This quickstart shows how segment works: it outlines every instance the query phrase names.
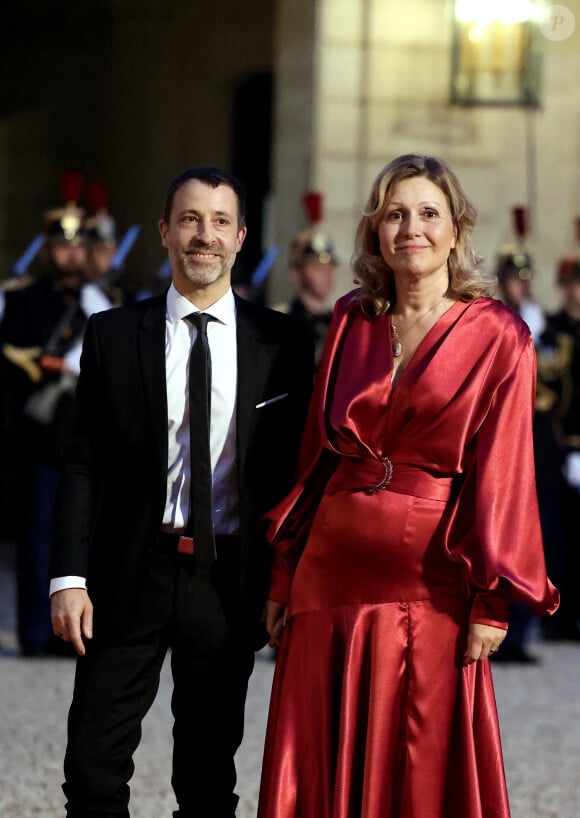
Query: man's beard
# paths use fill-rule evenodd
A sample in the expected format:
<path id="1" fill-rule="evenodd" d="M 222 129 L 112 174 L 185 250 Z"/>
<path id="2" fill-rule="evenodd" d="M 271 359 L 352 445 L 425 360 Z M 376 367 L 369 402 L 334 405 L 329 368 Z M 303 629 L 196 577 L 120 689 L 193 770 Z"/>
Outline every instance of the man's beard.
<path id="1" fill-rule="evenodd" d="M 56 290 L 69 291 L 79 291 L 84 282 L 84 273 L 83 269 L 75 267 L 61 267 L 52 262 L 50 265 L 49 272 L 53 282 L 53 285 Z"/>
<path id="2" fill-rule="evenodd" d="M 180 270 L 191 283 L 202 286 L 211 284 L 228 274 L 231 268 L 229 260 L 218 247 L 207 245 L 196 244 L 191 246 L 186 250 L 181 251 L 177 259 Z M 199 261 L 195 259 L 191 253 L 196 251 L 202 251 L 214 253 L 220 257 L 208 262 Z"/>

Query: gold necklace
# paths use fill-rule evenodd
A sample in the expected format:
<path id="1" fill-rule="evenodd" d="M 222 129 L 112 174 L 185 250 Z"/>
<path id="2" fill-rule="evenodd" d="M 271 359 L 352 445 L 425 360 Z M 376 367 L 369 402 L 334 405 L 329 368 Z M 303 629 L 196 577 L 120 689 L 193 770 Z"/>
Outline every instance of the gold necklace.
<path id="1" fill-rule="evenodd" d="M 433 305 L 425 312 L 420 315 L 411 325 L 408 329 L 404 331 L 402 335 L 399 334 L 395 325 L 391 317 L 391 324 L 393 336 L 392 341 L 392 352 L 394 357 L 400 357 L 403 352 L 403 347 L 402 340 L 419 321 L 425 317 L 440 305 L 445 299 L 448 293 L 445 293 L 440 300 Z"/>

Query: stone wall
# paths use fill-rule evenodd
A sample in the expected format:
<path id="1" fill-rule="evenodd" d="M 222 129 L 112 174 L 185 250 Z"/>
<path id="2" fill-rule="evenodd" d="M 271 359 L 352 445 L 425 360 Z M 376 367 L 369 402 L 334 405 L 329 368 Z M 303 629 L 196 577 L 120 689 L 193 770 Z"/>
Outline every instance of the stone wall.
<path id="1" fill-rule="evenodd" d="M 408 0 L 404 3 L 387 0 L 319 0 L 315 24 L 302 42 L 302 58 L 315 46 L 312 73 L 314 100 L 309 110 L 309 89 L 303 88 L 303 109 L 310 112 L 306 139 L 312 139 L 312 155 L 295 168 L 276 173 L 275 203 L 286 208 L 293 202 L 293 218 L 280 221 L 279 239 L 284 245 L 299 221 L 304 219 L 296 189 L 298 182 L 325 194 L 326 227 L 336 241 L 339 256 L 343 259 L 336 294 L 352 286 L 348 265 L 356 222 L 374 176 L 388 160 L 402 153 L 415 152 L 439 154 L 451 164 L 480 213 L 474 237 L 477 250 L 493 266 L 498 248 L 512 237 L 511 207 L 526 204 L 532 211 L 532 230 L 528 242 L 536 262 L 535 294 L 542 305 L 552 309 L 559 301 L 553 283 L 555 263 L 574 244 L 573 221 L 580 213 L 580 141 L 577 136 L 580 119 L 580 0 L 569 0 L 566 6 L 578 23 L 572 35 L 558 42 L 543 36 L 543 86 L 540 110 L 503 107 L 453 107 L 449 103 L 453 7 L 451 0 Z M 286 54 L 285 28 L 277 46 L 279 106 L 285 111 L 284 80 L 294 70 Z M 293 136 L 279 129 L 276 134 L 277 156 L 290 156 L 287 143 Z M 284 271 L 279 267 L 273 284 L 275 292 L 282 293 L 288 285 Z M 280 0 L 281 14 L 290 16 L 295 0 Z"/>

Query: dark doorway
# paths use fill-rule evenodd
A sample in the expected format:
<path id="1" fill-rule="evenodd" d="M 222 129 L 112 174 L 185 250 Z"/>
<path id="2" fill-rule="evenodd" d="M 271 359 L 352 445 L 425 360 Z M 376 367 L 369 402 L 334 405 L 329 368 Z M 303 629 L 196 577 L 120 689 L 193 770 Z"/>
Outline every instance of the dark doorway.
<path id="1" fill-rule="evenodd" d="M 237 88 L 234 99 L 234 109 L 232 145 L 232 172 L 244 183 L 247 193 L 247 210 L 248 234 L 243 248 L 237 259 L 234 271 L 234 283 L 248 284 L 252 274 L 263 255 L 265 248 L 263 244 L 263 233 L 265 225 L 265 217 L 264 210 L 266 198 L 270 190 L 272 130 L 272 73 L 266 72 L 253 75 L 242 81 Z"/>

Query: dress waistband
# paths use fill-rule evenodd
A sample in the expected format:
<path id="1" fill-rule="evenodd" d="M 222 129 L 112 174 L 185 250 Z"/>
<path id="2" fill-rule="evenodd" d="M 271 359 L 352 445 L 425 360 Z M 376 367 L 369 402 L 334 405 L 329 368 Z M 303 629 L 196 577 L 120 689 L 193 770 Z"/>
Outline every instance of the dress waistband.
<path id="1" fill-rule="evenodd" d="M 398 465 L 386 457 L 380 459 L 366 458 L 352 458 L 342 457 L 338 466 L 328 483 L 325 493 L 332 494 L 341 491 L 364 492 L 370 495 L 386 490 L 431 500 L 447 501 L 452 493 L 453 477 L 437 477 L 419 466 L 407 465 Z"/>

